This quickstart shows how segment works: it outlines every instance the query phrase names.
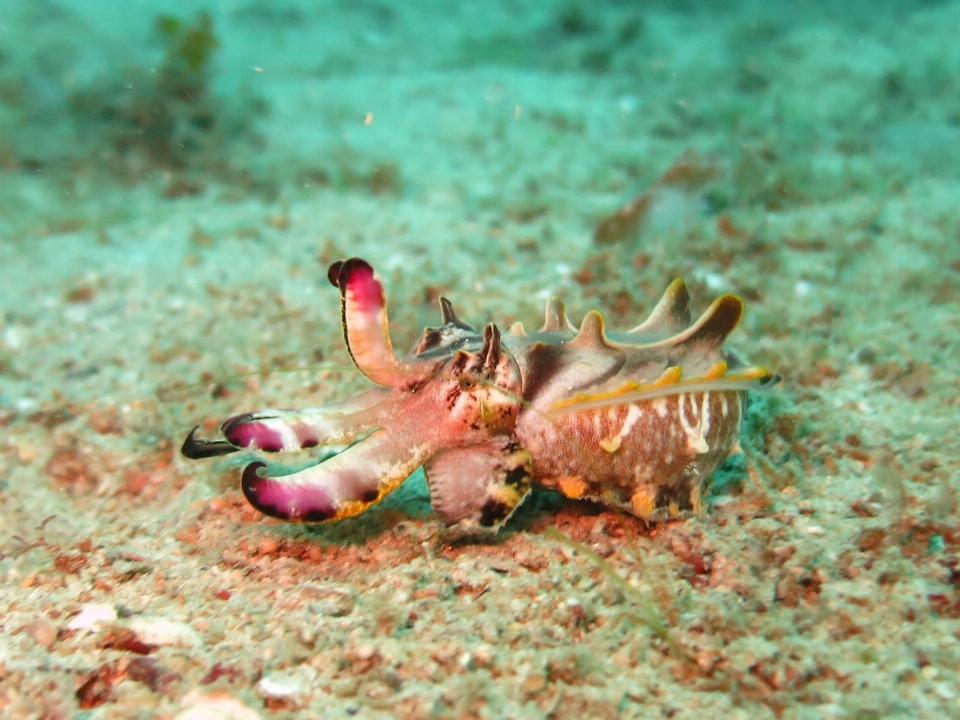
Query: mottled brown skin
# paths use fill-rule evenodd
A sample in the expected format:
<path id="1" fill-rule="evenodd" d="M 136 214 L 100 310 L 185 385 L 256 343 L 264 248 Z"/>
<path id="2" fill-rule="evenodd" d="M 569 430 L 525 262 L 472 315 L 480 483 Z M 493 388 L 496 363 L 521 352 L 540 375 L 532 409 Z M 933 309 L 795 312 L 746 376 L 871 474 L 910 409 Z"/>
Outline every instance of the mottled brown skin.
<path id="1" fill-rule="evenodd" d="M 631 401 L 627 393 L 617 394 L 625 382 L 652 383 L 671 369 L 679 370 L 681 377 L 702 377 L 720 362 L 732 373 L 743 367 L 739 360 L 721 347 L 723 340 L 739 319 L 740 302 L 728 295 L 700 320 L 700 331 L 690 333 L 686 291 L 675 283 L 648 322 L 628 333 L 605 334 L 601 317 L 589 314 L 577 332 L 569 329 L 562 304 L 551 302 L 542 332 L 527 334 L 516 326 L 504 341 L 517 358 L 524 384 L 522 393 L 525 403 L 516 423 L 515 436 L 533 457 L 535 483 L 578 499 L 589 499 L 630 512 L 649 521 L 669 519 L 700 510 L 703 484 L 738 444 L 745 392 L 736 390 L 685 392 L 683 382 L 674 382 L 675 394 Z M 550 413 L 553 406 L 579 394 L 590 396 L 609 394 L 602 406 L 578 410 L 575 402 L 562 414 Z"/>
<path id="2" fill-rule="evenodd" d="M 340 291 L 345 342 L 358 368 L 380 388 L 341 404 L 303 410 L 268 410 L 234 417 L 223 423 L 221 440 L 199 440 L 192 431 L 183 446 L 185 456 L 199 458 L 247 449 L 263 452 L 289 452 L 311 447 L 360 441 L 325 462 L 286 476 L 261 476 L 262 463 L 253 463 L 244 471 L 242 487 L 249 501 L 267 515 L 302 522 L 334 520 L 359 514 L 394 490 L 416 467 L 424 466 L 434 509 L 447 524 L 462 530 L 498 530 L 536 484 L 573 498 L 594 500 L 654 522 L 700 511 L 702 490 L 711 473 L 737 447 L 746 391 L 770 385 L 777 378 L 761 367 L 746 367 L 722 345 L 741 317 L 743 302 L 731 294 L 720 298 L 694 323 L 690 322 L 686 287 L 674 280 L 647 321 L 627 332 L 606 334 L 602 317 L 591 311 L 577 328 L 570 323 L 559 300 L 549 301 L 542 330 L 528 334 L 517 324 L 505 336 L 491 323 L 480 332 L 458 318 L 448 300 L 441 298 L 442 326 L 425 330 L 408 355 L 396 357 L 387 331 L 386 298 L 381 279 L 365 261 L 356 258 L 333 264 L 327 277 Z"/>
<path id="3" fill-rule="evenodd" d="M 703 483 L 725 459 L 736 445 L 742 417 L 742 392 L 677 394 L 650 402 L 600 408 L 562 416 L 552 421 L 539 420 L 531 413 L 521 419 L 515 431 L 520 442 L 532 452 L 536 483 L 572 498 L 597 501 L 652 521 L 667 519 L 700 510 Z M 704 404 L 715 420 L 701 436 L 705 446 L 694 444 L 679 419 L 681 401 L 685 414 L 695 426 L 702 421 Z M 621 438 L 620 433 L 628 423 L 631 430 Z"/>

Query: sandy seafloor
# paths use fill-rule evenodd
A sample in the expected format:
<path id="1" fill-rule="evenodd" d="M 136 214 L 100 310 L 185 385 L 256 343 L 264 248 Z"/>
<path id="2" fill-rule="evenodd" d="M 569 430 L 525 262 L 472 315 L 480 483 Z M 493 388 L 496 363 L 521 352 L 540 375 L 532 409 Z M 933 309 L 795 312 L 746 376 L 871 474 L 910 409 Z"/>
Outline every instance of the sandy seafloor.
<path id="1" fill-rule="evenodd" d="M 0 716 L 7 718 L 891 718 L 960 716 L 960 530 L 958 522 L 960 225 L 960 2 L 786 3 L 353 1 L 179 3 L 174 10 L 187 23 L 207 9 L 219 45 L 205 69 L 217 140 L 172 162 L 126 138 L 115 114 L 89 112 L 76 95 L 99 86 L 120 96 L 158 71 L 164 51 L 153 21 L 163 3 L 0 2 L 0 619 Z M 430 509 L 422 475 L 359 519 L 311 530 L 267 520 L 247 506 L 236 486 L 245 457 L 189 463 L 176 452 L 188 428 L 259 407 L 315 405 L 365 388 L 342 346 L 337 293 L 325 280 L 328 261 L 355 254 L 373 261 L 387 283 L 394 341 L 401 349 L 438 318 L 435 296 L 445 293 L 469 322 L 538 325 L 546 296 L 561 295 L 576 322 L 590 308 L 604 309 L 610 328 L 636 324 L 675 275 L 686 276 L 697 311 L 727 290 L 745 297 L 748 314 L 729 344 L 783 376 L 779 389 L 751 403 L 746 462 L 729 466 L 704 516 L 650 527 L 618 513 L 540 493 L 492 541 L 450 544 Z M 597 245 L 594 224 L 644 190 L 686 150 L 714 174 L 705 186 L 658 190 L 643 228 L 624 241 Z M 594 550 L 633 588 L 623 592 L 595 560 L 544 535 L 551 525 Z M 670 627 L 662 634 L 642 619 L 654 613 Z"/>

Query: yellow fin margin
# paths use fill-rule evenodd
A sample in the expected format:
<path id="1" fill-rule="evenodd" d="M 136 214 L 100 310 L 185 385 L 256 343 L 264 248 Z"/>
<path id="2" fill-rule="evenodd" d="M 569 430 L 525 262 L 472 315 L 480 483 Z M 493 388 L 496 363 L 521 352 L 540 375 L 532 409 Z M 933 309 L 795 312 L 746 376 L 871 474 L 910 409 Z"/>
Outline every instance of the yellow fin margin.
<path id="1" fill-rule="evenodd" d="M 679 367 L 670 368 L 654 382 L 644 385 L 629 380 L 615 391 L 592 394 L 581 394 L 554 404 L 546 413 L 547 417 L 554 417 L 571 412 L 582 411 L 636 402 L 642 402 L 682 393 L 705 392 L 741 392 L 769 388 L 780 378 L 761 366 L 745 368 L 734 373 L 718 375 L 721 363 L 717 363 L 702 376 L 681 379 L 681 371 Z"/>
<path id="2" fill-rule="evenodd" d="M 615 399 L 629 393 L 639 392 L 656 389 L 674 384 L 680 381 L 683 369 L 679 366 L 671 366 L 664 371 L 659 378 L 651 383 L 643 385 L 635 381 L 625 381 L 618 389 L 602 393 L 581 393 L 567 399 L 558 402 L 551 407 L 549 412 L 588 402 Z"/>

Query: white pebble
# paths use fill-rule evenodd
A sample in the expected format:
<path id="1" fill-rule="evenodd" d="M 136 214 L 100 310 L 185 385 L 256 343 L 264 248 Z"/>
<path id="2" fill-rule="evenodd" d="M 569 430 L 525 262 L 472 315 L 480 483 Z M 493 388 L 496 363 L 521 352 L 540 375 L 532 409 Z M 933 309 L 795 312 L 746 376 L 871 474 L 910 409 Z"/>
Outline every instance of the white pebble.
<path id="1" fill-rule="evenodd" d="M 4 341 L 8 348 L 12 350 L 18 350 L 22 345 L 22 331 L 16 326 L 8 326 L 4 332 Z"/>
<path id="2" fill-rule="evenodd" d="M 357 649 L 356 654 L 357 659 L 361 661 L 366 661 L 374 657 L 376 653 L 376 648 L 370 644 L 364 644 Z"/>
<path id="3" fill-rule="evenodd" d="M 711 291 L 725 291 L 731 288 L 730 282 L 723 276 L 717 273 L 708 271 L 701 269 L 697 269 L 693 274 L 696 279 L 704 283 Z"/>
<path id="4" fill-rule="evenodd" d="M 30 398 L 20 398 L 15 401 L 14 405 L 18 412 L 23 413 L 31 413 L 39 408 L 40 404 L 36 399 Z"/>
<path id="5" fill-rule="evenodd" d="M 275 674 L 271 674 L 261 678 L 256 687 L 261 696 L 268 699 L 282 700 L 292 698 L 298 695 L 302 692 L 303 686 L 302 682 L 297 678 L 289 675 Z"/>
<path id="6" fill-rule="evenodd" d="M 192 627 L 187 624 L 156 617 L 142 616 L 130 619 L 128 626 L 137 636 L 139 640 L 149 645 L 181 647 L 185 648 L 196 647 L 202 644 L 199 634 Z"/>
<path id="7" fill-rule="evenodd" d="M 64 317 L 69 321 L 78 324 L 82 324 L 86 322 L 89 316 L 89 308 L 82 305 L 71 305 L 64 309 Z"/>
<path id="8" fill-rule="evenodd" d="M 206 695 L 195 689 L 185 695 L 182 701 L 185 708 L 175 716 L 175 720 L 261 720 L 259 714 L 228 694 L 223 692 Z"/>
<path id="9" fill-rule="evenodd" d="M 115 608 L 108 604 L 82 604 L 80 614 L 73 618 L 67 626 L 67 629 L 73 630 L 90 629 L 96 629 L 102 625 L 113 622 L 117 620 L 117 614 Z"/>

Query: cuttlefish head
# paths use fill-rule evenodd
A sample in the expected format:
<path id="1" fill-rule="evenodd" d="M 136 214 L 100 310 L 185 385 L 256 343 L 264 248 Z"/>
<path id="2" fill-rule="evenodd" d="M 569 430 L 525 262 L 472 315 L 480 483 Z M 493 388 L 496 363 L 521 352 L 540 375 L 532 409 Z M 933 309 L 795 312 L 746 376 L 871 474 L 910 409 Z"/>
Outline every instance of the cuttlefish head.
<path id="1" fill-rule="evenodd" d="M 521 377 L 519 367 L 510 352 L 503 346 L 499 329 L 491 322 L 480 332 L 457 317 L 450 302 L 440 297 L 442 324 L 439 328 L 427 328 L 409 354 L 401 359 L 396 356 L 389 333 L 385 291 L 380 277 L 365 260 L 354 258 L 332 264 L 328 272 L 329 281 L 340 289 L 342 326 L 346 345 L 357 368 L 374 383 L 390 388 L 399 394 L 428 395 L 441 401 L 444 421 L 481 427 L 494 432 L 510 429 L 518 411 Z"/>

